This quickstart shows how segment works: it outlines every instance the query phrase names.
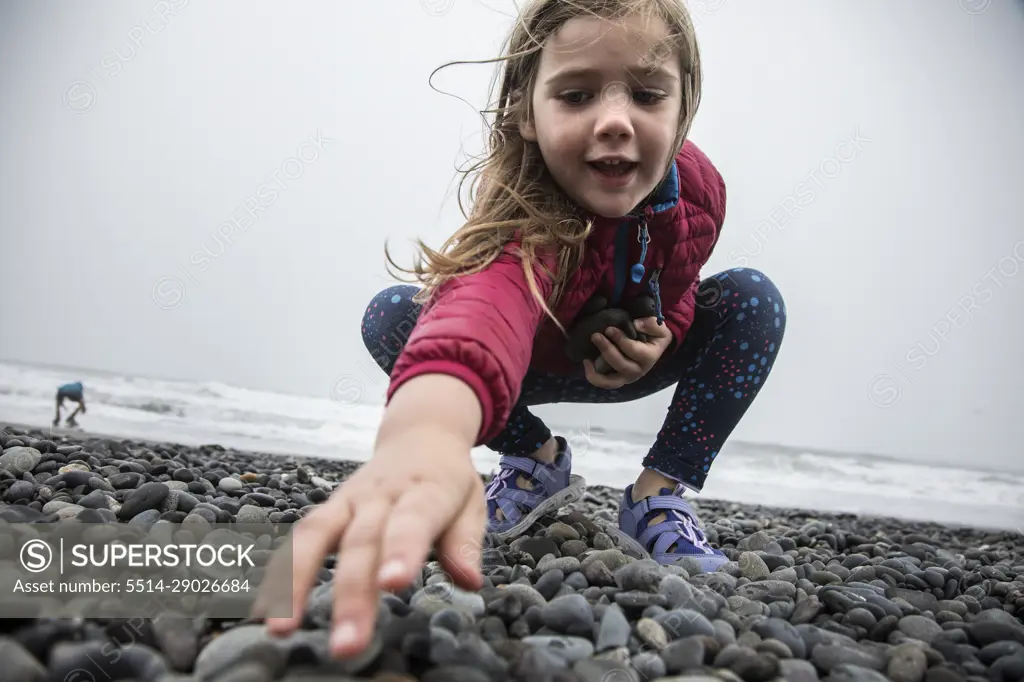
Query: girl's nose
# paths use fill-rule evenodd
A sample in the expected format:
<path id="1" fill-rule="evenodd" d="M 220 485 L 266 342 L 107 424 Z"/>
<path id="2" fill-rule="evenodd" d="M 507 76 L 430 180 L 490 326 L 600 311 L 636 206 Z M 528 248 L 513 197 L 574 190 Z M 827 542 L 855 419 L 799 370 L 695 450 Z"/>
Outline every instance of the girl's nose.
<path id="1" fill-rule="evenodd" d="M 597 119 L 595 123 L 595 134 L 600 138 L 616 138 L 629 137 L 634 133 L 631 119 L 632 109 L 632 92 L 625 83 L 613 83 L 603 89 L 597 103 Z"/>

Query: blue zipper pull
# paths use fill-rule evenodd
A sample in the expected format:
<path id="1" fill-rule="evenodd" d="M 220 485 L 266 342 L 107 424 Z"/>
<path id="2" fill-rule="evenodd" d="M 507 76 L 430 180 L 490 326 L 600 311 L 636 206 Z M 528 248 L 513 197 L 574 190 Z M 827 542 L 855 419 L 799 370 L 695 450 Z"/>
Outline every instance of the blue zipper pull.
<path id="1" fill-rule="evenodd" d="M 640 261 L 631 267 L 631 278 L 633 282 L 639 284 L 643 279 L 645 272 L 645 268 L 643 264 L 646 258 L 648 243 L 650 240 L 646 220 L 641 223 L 638 235 L 638 240 L 641 244 L 641 250 Z"/>
<path id="2" fill-rule="evenodd" d="M 662 312 L 662 304 L 660 296 L 660 285 L 659 280 L 661 269 L 655 269 L 648 283 L 649 288 L 654 297 L 655 301 L 657 322 L 659 326 L 663 325 L 664 319 Z"/>

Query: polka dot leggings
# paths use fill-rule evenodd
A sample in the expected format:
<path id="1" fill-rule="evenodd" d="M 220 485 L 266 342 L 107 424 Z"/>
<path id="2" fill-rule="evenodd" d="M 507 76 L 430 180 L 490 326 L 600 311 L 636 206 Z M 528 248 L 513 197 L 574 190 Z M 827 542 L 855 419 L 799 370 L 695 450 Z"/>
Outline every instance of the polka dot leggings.
<path id="1" fill-rule="evenodd" d="M 786 326 L 786 308 L 780 292 L 764 273 L 748 268 L 736 268 L 713 275 L 699 283 L 694 321 L 681 346 L 638 381 L 613 390 L 597 388 L 585 380 L 582 370 L 571 376 L 529 370 L 523 380 L 521 394 L 503 431 L 486 445 L 492 450 L 507 455 L 530 455 L 553 435 L 542 420 L 528 410 L 529 406 L 557 403 L 616 403 L 634 401 L 675 385 L 675 390 L 664 423 L 642 464 L 699 492 L 722 447 L 766 381 L 778 353 Z M 379 366 L 389 375 L 400 352 L 415 325 L 421 307 L 410 300 L 418 289 L 411 285 L 396 285 L 379 292 L 367 307 L 362 324 L 363 341 Z"/>

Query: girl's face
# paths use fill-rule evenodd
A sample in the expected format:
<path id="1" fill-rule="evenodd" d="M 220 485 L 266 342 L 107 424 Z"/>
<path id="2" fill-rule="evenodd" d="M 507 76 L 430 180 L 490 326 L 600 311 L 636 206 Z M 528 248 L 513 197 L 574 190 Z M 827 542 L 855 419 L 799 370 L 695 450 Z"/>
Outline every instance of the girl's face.
<path id="1" fill-rule="evenodd" d="M 647 21 L 645 27 L 638 17 L 615 22 L 593 17 L 577 17 L 565 23 L 544 45 L 532 99 L 534 120 L 520 125 L 523 138 L 537 143 L 549 172 L 567 195 L 582 208 L 603 217 L 622 217 L 637 206 L 662 180 L 671 159 L 682 104 L 680 68 L 677 58 L 661 58 L 669 32 L 665 23 L 657 18 Z"/>

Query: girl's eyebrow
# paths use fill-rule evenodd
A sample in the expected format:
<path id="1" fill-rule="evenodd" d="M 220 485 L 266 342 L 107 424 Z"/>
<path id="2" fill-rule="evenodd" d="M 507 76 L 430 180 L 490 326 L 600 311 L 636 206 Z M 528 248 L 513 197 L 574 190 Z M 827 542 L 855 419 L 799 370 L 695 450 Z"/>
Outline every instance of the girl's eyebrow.
<path id="1" fill-rule="evenodd" d="M 544 81 L 545 86 L 551 86 L 567 80 L 592 78 L 601 75 L 600 70 L 589 67 L 567 67 L 556 72 Z M 629 67 L 625 69 L 634 80 L 638 81 L 646 79 L 658 79 L 675 81 L 679 80 L 677 76 L 666 69 L 661 65 L 651 65 L 649 66 L 641 66 Z"/>

